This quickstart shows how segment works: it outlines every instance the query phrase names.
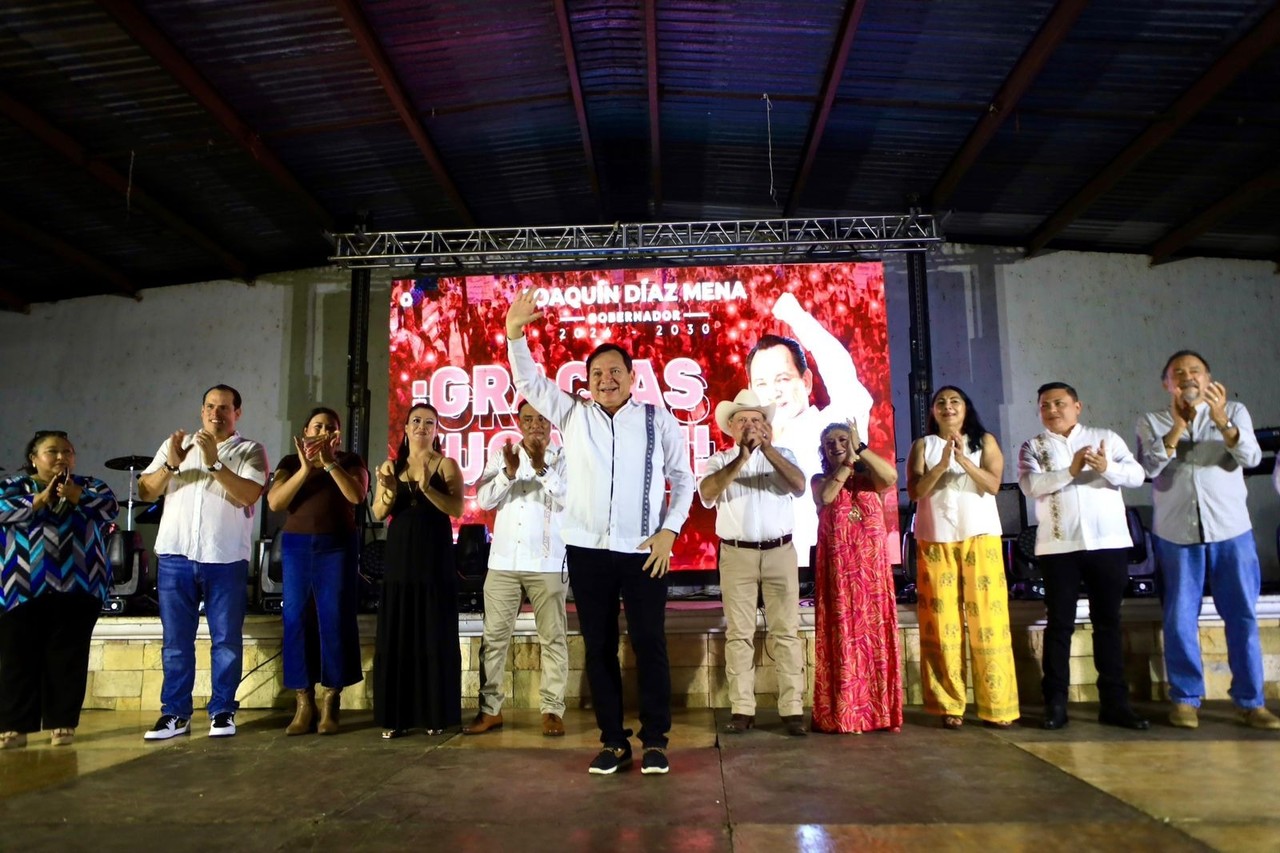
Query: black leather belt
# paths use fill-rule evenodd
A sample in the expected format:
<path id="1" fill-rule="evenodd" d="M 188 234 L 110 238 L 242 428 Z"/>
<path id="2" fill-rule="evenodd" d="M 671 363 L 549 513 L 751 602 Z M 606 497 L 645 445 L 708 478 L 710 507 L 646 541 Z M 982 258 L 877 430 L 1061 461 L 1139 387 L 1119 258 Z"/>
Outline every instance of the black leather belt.
<path id="1" fill-rule="evenodd" d="M 776 539 L 757 542 L 727 539 L 723 539 L 721 543 L 739 548 L 757 550 L 761 551 L 774 549 L 789 544 L 792 540 L 792 534 L 788 534 Z"/>

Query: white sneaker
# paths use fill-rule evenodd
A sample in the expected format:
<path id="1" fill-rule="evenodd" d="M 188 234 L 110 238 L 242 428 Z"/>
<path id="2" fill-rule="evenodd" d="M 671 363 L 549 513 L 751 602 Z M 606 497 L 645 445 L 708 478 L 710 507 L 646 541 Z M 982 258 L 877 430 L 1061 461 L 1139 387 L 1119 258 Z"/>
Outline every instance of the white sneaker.
<path id="1" fill-rule="evenodd" d="M 209 734 L 209 737 L 228 737 L 236 735 L 235 712 L 220 712 L 212 716 Z"/>
<path id="2" fill-rule="evenodd" d="M 144 740 L 166 740 L 178 736 L 188 734 L 190 730 L 190 723 L 188 719 L 170 714 L 160 716 L 153 728 L 144 733 Z"/>

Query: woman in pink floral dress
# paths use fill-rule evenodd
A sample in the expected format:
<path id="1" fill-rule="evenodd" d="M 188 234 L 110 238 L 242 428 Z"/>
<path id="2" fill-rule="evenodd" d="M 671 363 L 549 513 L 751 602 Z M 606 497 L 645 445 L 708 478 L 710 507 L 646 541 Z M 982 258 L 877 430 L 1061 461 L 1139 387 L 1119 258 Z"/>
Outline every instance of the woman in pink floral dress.
<path id="1" fill-rule="evenodd" d="M 823 473 L 814 477 L 810 486 L 819 512 L 817 558 L 815 563 L 816 645 L 812 727 L 815 732 L 854 733 L 884 729 L 900 731 L 903 717 L 895 591 L 885 549 L 884 507 L 880 494 L 898 480 L 895 467 L 862 444 L 854 422 L 830 424 L 821 435 Z"/>

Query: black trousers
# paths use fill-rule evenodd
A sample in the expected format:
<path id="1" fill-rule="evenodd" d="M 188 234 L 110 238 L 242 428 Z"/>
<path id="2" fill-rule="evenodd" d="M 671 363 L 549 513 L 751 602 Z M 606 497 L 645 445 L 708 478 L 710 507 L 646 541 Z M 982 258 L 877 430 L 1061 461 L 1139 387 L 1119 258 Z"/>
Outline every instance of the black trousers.
<path id="1" fill-rule="evenodd" d="M 619 657 L 619 598 L 627 615 L 627 633 L 637 661 L 640 698 L 640 740 L 644 747 L 665 747 L 671 723 L 671 684 L 665 632 L 667 578 L 653 578 L 642 570 L 647 555 L 568 546 L 567 565 L 585 650 L 585 662 L 601 743 L 609 747 L 623 747 L 632 733 L 623 726 L 622 678 Z"/>
<path id="2" fill-rule="evenodd" d="M 0 731 L 35 732 L 45 729 L 78 727 L 86 687 L 90 639 L 102 608 L 102 600 L 88 594 L 74 593 L 45 593 L 0 615 Z"/>
<path id="3" fill-rule="evenodd" d="M 1043 569 L 1047 618 L 1044 640 L 1042 689 L 1046 704 L 1065 703 L 1070 682 L 1069 661 L 1080 584 L 1084 583 L 1090 606 L 1090 618 L 1093 628 L 1093 657 L 1098 676 L 1097 684 L 1102 707 L 1125 707 L 1128 702 L 1128 690 L 1124 674 L 1122 635 L 1120 625 L 1121 604 L 1128 580 L 1128 549 L 1101 549 L 1042 556 L 1038 558 Z"/>

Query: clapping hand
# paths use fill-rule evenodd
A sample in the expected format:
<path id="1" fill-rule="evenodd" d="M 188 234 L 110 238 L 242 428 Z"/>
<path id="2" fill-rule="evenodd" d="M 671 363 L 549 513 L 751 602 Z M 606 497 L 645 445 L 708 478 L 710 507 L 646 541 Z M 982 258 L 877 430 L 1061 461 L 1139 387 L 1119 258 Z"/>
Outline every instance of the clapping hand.
<path id="1" fill-rule="evenodd" d="M 1188 424 L 1194 419 L 1195 407 L 1193 403 L 1188 403 L 1184 398 L 1180 389 L 1176 389 L 1171 392 L 1170 412 L 1175 430 L 1181 431 L 1186 429 Z"/>
<path id="2" fill-rule="evenodd" d="M 1105 445 L 1105 441 L 1101 441 L 1097 449 L 1095 450 L 1089 447 L 1083 448 L 1085 464 L 1100 474 L 1104 472 L 1108 466 L 1108 460 Z"/>
<path id="3" fill-rule="evenodd" d="M 206 467 L 212 466 L 218 461 L 217 450 L 217 441 L 211 432 L 201 429 L 195 433 L 193 438 L 194 444 L 199 447 Z"/>
<path id="4" fill-rule="evenodd" d="M 963 452 L 960 446 L 960 435 L 952 435 L 944 438 L 944 446 L 939 464 L 944 468 L 949 467 L 953 458 L 963 456 Z"/>
<path id="5" fill-rule="evenodd" d="M 335 431 L 318 436 L 314 442 L 314 453 L 319 459 L 323 468 L 336 463 L 336 455 L 341 439 L 340 431 Z"/>
<path id="6" fill-rule="evenodd" d="M 54 477 L 50 484 L 59 501 L 65 501 L 71 504 L 78 504 L 83 491 L 82 487 L 75 483 L 71 476 L 70 470 L 64 469 L 58 476 Z"/>
<path id="7" fill-rule="evenodd" d="M 190 450 L 189 446 L 183 447 L 187 433 L 182 429 L 178 429 L 173 432 L 169 439 L 167 449 L 167 464 L 172 467 L 179 467 Z"/>
<path id="8" fill-rule="evenodd" d="M 393 460 L 387 459 L 377 468 L 377 475 L 379 486 L 388 491 L 394 493 L 397 488 L 397 479 L 395 471 L 395 464 Z"/>
<path id="9" fill-rule="evenodd" d="M 850 434 L 850 448 L 851 454 L 856 454 L 856 448 L 860 446 L 862 442 L 856 421 L 848 418 L 845 422 Z"/>
<path id="10" fill-rule="evenodd" d="M 1211 417 L 1217 425 L 1225 424 L 1229 419 L 1226 413 L 1226 405 L 1228 398 L 1227 390 L 1223 384 L 1215 381 L 1210 383 L 1204 392 L 1204 399 L 1208 404 Z"/>
<path id="11" fill-rule="evenodd" d="M 518 471 L 520 460 L 516 444 L 509 440 L 502 449 L 505 465 L 505 469 L 508 479 L 513 479 Z"/>

